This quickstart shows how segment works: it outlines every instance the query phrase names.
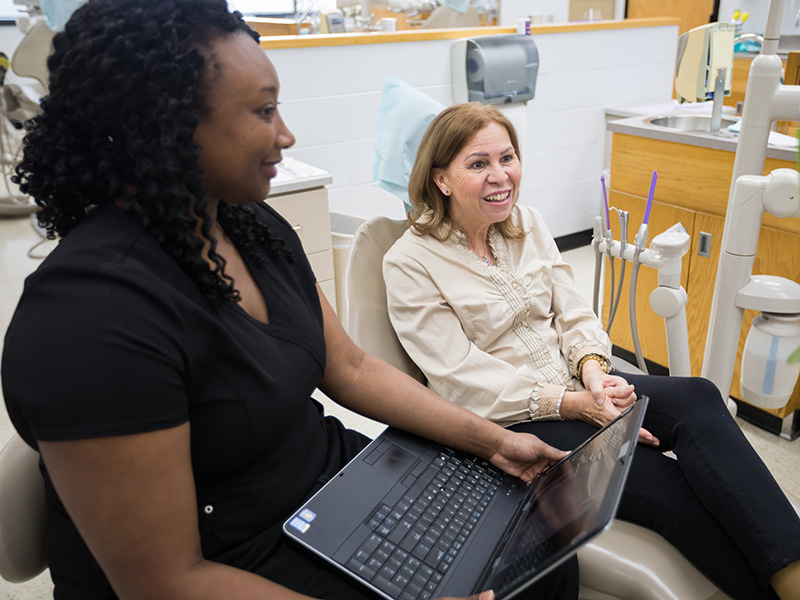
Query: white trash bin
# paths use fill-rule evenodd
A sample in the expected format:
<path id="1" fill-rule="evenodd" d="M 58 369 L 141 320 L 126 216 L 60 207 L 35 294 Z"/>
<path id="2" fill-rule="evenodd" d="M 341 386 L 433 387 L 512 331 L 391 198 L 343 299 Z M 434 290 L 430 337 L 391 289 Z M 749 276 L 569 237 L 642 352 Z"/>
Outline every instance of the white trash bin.
<path id="1" fill-rule="evenodd" d="M 342 295 L 343 280 L 351 243 L 354 234 L 358 228 L 367 219 L 345 214 L 331 212 L 330 215 L 335 288 L 337 313 L 342 316 L 344 307 Z"/>

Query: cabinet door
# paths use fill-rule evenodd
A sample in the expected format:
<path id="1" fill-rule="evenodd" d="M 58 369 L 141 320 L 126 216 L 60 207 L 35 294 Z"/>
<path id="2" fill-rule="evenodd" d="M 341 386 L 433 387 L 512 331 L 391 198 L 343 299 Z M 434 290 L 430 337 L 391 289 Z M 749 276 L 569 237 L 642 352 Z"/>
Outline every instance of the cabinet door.
<path id="1" fill-rule="evenodd" d="M 714 0 L 661 0 L 657 2 L 650 0 L 627 0 L 626 18 L 673 17 L 679 17 L 681 21 L 679 33 L 683 33 L 693 28 L 710 22 L 714 7 Z"/>
<path id="2" fill-rule="evenodd" d="M 641 265 L 636 288 L 636 311 L 639 339 L 644 357 L 662 365 L 668 366 L 668 360 L 664 320 L 651 309 L 649 299 L 651 293 L 658 285 L 657 270 Z M 626 275 L 612 328 L 609 333 L 612 343 L 631 352 L 635 351 L 630 327 L 629 300 L 632 263 L 626 263 Z M 654 201 L 651 211 L 649 227 L 650 240 L 679 221 L 691 235 L 694 224 L 694 213 L 683 208 Z M 612 190 L 609 200 L 611 205 L 629 212 L 629 221 L 627 241 L 632 244 L 639 227 L 643 220 L 647 198 L 626 194 Z M 611 283 L 609 263 L 606 257 L 604 267 L 604 280 L 603 323 L 607 326 L 609 316 Z M 690 253 L 684 256 L 681 277 L 682 284 L 686 289 L 690 265 Z M 611 228 L 615 239 L 620 240 L 619 222 L 616 212 L 611 211 Z M 615 294 L 617 289 L 622 262 L 618 258 L 615 262 Z"/>
<path id="3" fill-rule="evenodd" d="M 716 275 L 720 253 L 724 221 L 722 217 L 696 212 L 690 254 L 691 265 L 688 280 L 687 327 L 688 331 L 692 375 L 699 376 L 701 372 Z M 699 247 L 704 236 L 707 241 L 702 254 Z"/>

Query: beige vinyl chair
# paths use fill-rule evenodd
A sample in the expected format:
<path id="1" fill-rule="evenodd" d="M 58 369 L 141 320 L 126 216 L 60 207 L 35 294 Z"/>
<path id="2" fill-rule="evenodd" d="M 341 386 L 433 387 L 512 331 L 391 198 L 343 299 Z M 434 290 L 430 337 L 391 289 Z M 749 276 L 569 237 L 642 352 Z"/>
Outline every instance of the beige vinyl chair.
<path id="1" fill-rule="evenodd" d="M 722 592 L 693 566 L 671 545 L 658 534 L 637 525 L 616 519 L 613 526 L 579 551 L 581 594 L 582 600 L 729 600 L 728 596 Z M 384 360 L 424 382 L 424 377 L 402 348 L 389 320 L 382 268 L 383 255 L 406 230 L 406 222 L 377 217 L 361 225 L 354 235 L 345 271 L 343 290 L 344 306 L 339 309 L 345 329 L 363 350 Z"/>
<path id="2" fill-rule="evenodd" d="M 45 494 L 44 483 L 38 468 L 39 454 L 28 446 L 16 433 L 0 450 L 0 577 L 10 582 L 19 583 L 33 578 L 46 569 L 45 546 Z"/>

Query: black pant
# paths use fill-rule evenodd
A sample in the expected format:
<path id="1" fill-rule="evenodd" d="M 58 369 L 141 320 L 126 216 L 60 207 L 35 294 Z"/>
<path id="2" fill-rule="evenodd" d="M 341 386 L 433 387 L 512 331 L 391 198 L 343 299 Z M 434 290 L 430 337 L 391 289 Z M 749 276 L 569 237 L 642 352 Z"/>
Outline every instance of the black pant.
<path id="1" fill-rule="evenodd" d="M 616 373 L 634 385 L 637 396 L 646 395 L 651 398 L 643 425 L 662 442 L 659 449 L 638 445 L 618 514 L 620 518 L 642 525 L 662 535 L 712 581 L 733 598 L 752 599 L 777 597 L 768 585 L 769 578 L 777 571 L 800 558 L 800 520 L 778 485 L 728 412 L 716 387 L 709 381 L 698 378 L 659 377 Z M 517 424 L 513 429 L 532 433 L 552 445 L 564 449 L 572 449 L 596 430 L 593 426 L 578 421 L 548 421 Z M 662 455 L 671 449 L 679 460 Z"/>

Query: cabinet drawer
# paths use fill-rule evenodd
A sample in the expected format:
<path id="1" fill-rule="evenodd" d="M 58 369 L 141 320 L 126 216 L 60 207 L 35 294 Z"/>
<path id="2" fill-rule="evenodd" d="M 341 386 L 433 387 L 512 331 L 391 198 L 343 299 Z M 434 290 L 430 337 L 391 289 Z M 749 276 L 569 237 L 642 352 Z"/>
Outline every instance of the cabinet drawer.
<path id="1" fill-rule="evenodd" d="M 267 203 L 280 213 L 294 228 L 301 240 L 306 254 L 311 254 L 329 249 L 331 245 L 330 220 L 327 194 L 327 190 L 322 188 L 297 193 L 293 193 L 268 199 Z"/>
<path id="2" fill-rule="evenodd" d="M 613 133 L 611 173 L 611 189 L 646 199 L 654 169 L 658 171 L 658 184 L 656 188 L 654 200 L 693 210 L 701 210 L 709 214 L 725 217 L 735 157 L 733 152 L 623 134 Z M 787 218 L 781 219 L 765 213 L 762 225 L 800 234 L 800 220 Z M 777 168 L 797 168 L 793 162 L 768 157 L 765 162 L 764 175 Z"/>

